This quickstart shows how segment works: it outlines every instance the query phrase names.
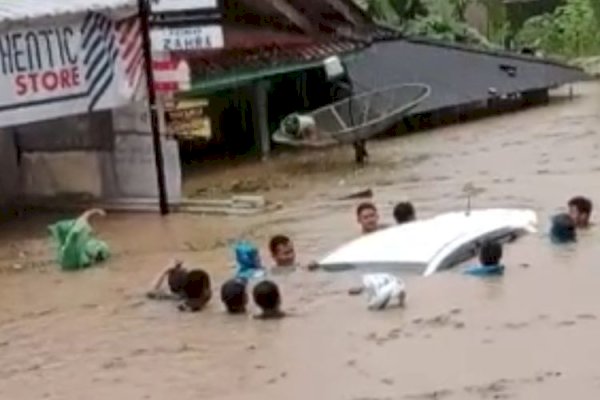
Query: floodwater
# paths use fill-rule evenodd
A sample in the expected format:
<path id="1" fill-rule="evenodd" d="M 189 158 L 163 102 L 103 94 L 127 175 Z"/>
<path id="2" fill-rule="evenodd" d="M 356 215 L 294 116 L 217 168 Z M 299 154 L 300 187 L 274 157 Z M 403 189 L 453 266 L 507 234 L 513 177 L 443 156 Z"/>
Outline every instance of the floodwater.
<path id="1" fill-rule="evenodd" d="M 524 239 L 506 248 L 507 273 L 500 281 L 481 281 L 450 272 L 426 279 L 408 278 L 408 308 L 368 312 L 364 299 L 347 297 L 346 290 L 356 277 L 300 272 L 281 280 L 285 306 L 295 314 L 282 321 L 260 321 L 224 315 L 217 294 L 207 310 L 198 314 L 178 313 L 172 304 L 146 301 L 143 295 L 151 280 L 173 256 L 211 271 L 215 287 L 231 272 L 229 241 L 240 236 L 257 241 L 263 246 L 270 235 L 281 232 L 294 236 L 301 259 L 312 260 L 358 234 L 353 212 L 355 202 L 337 199 L 358 190 L 372 188 L 383 216 L 391 223 L 391 207 L 395 201 L 411 199 L 422 216 L 465 207 L 464 184 L 471 183 L 479 189 L 474 206 L 532 207 L 539 212 L 543 232 L 549 215 L 562 208 L 570 196 L 581 193 L 600 200 L 600 85 L 593 83 L 576 87 L 577 97 L 571 101 L 561 97 L 550 106 L 370 144 L 372 162 L 366 169 L 353 168 L 351 149 L 284 156 L 260 165 L 241 165 L 189 180 L 188 192 L 214 197 L 238 190 L 256 190 L 284 206 L 280 211 L 252 217 L 113 215 L 95 225 L 101 236 L 110 242 L 116 256 L 104 267 L 66 274 L 48 262 L 50 254 L 44 228 L 55 216 L 25 218 L 2 226 L 0 233 L 0 398 L 10 400 L 60 399 L 65 400 L 128 399 L 229 400 L 304 399 L 353 400 L 366 399 L 597 399 L 600 394 L 600 310 L 600 275 L 598 233 L 595 229 L 585 233 L 577 245 L 561 248 L 550 245 L 542 233 Z"/>

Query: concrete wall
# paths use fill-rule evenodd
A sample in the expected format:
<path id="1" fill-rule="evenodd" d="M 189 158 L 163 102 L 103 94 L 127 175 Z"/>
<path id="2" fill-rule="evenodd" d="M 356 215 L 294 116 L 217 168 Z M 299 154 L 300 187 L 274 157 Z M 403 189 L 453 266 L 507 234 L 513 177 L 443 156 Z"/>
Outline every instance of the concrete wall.
<path id="1" fill-rule="evenodd" d="M 115 184 L 112 189 L 113 197 L 128 198 L 158 198 L 158 192 L 157 179 L 153 146 L 152 136 L 141 134 L 119 134 L 116 138 L 113 160 L 115 179 Z M 181 200 L 182 179 L 178 147 L 176 140 L 162 139 L 162 145 L 167 192 L 170 202 Z"/>
<path id="2" fill-rule="evenodd" d="M 114 168 L 114 184 L 110 190 L 113 197 L 130 198 L 156 198 L 158 194 L 155 160 L 150 124 L 150 116 L 145 101 L 113 111 L 113 119 L 115 135 L 112 164 Z M 167 192 L 169 201 L 179 201 L 182 196 L 182 174 L 178 144 L 175 140 L 163 138 L 162 145 Z M 164 130 L 164 121 L 159 121 L 163 130 Z"/>
<path id="3" fill-rule="evenodd" d="M 15 200 L 19 193 L 19 170 L 17 158 L 17 152 L 14 139 L 12 132 L 4 130 L 0 130 L 0 211 L 6 209 L 6 206 L 10 205 L 13 200 Z"/>
<path id="4" fill-rule="evenodd" d="M 20 126 L 14 130 L 18 148 L 21 152 L 21 189 L 25 198 L 37 200 L 50 197 L 62 197 L 92 199 L 139 198 L 156 198 L 158 193 L 152 139 L 149 130 L 149 118 L 143 103 L 112 112 L 104 112 L 65 118 Z M 181 197 L 181 173 L 177 142 L 163 139 L 163 148 L 169 200 L 178 201 Z"/>
<path id="5" fill-rule="evenodd" d="M 114 132 L 112 128 L 112 116 L 108 111 L 99 113 L 86 114 L 24 125 L 14 128 L 17 144 L 21 157 L 21 190 L 25 198 L 40 198 L 60 196 L 78 196 L 88 198 L 104 198 L 104 189 L 111 178 L 110 170 L 107 172 L 106 164 L 114 147 Z"/>

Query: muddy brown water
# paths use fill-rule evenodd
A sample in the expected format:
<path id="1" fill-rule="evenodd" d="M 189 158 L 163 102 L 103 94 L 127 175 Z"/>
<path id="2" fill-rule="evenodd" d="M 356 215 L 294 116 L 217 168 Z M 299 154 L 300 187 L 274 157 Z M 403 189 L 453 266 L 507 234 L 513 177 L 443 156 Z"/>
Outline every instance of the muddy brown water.
<path id="1" fill-rule="evenodd" d="M 258 241 L 263 248 L 270 234 L 284 232 L 294 237 L 300 258 L 311 261 L 356 235 L 352 201 L 334 200 L 355 190 L 372 187 L 384 218 L 390 222 L 393 202 L 410 198 L 422 217 L 465 206 L 462 187 L 470 182 L 481 190 L 473 202 L 479 207 L 505 206 L 533 208 L 539 212 L 543 232 L 549 215 L 563 207 L 571 194 L 584 194 L 600 200 L 600 85 L 588 84 L 577 87 L 578 98 L 536 109 L 371 144 L 372 164 L 364 170 L 352 167 L 350 149 L 293 155 L 258 165 L 243 165 L 187 180 L 187 192 L 215 196 L 248 184 L 264 191 L 267 197 L 284 205 L 279 212 L 248 218 L 174 215 L 164 219 L 150 215 L 113 215 L 95 225 L 99 233 L 111 244 L 116 256 L 103 267 L 76 273 L 63 273 L 47 261 L 51 258 L 44 226 L 56 216 L 23 218 L 0 227 L 0 398 L 10 400 L 187 399 L 348 399 L 596 399 L 600 393 L 600 310 L 600 272 L 597 228 L 585 233 L 575 246 L 560 248 L 550 245 L 542 233 L 525 238 L 506 249 L 507 274 L 502 279 L 486 282 L 447 272 L 428 279 L 408 278 L 408 308 L 375 313 L 366 311 L 364 299 L 347 297 L 346 290 L 356 276 L 301 272 L 281 279 L 285 306 L 295 313 L 290 319 L 266 323 L 225 315 L 216 297 L 202 314 L 178 313 L 171 304 L 147 302 L 142 295 L 155 274 L 174 256 L 212 272 L 215 288 L 232 271 L 228 243 L 239 236 Z"/>

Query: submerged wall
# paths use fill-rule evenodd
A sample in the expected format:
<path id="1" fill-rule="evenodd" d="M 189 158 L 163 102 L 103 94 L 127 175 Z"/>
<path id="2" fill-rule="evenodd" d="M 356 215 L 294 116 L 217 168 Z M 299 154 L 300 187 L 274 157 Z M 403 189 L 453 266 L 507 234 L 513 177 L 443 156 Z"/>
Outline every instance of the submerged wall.
<path id="1" fill-rule="evenodd" d="M 24 198 L 33 202 L 49 198 L 66 198 L 90 200 L 94 199 L 103 200 L 130 198 L 156 198 L 158 194 L 152 137 L 149 132 L 147 117 L 136 105 L 116 112 L 102 112 L 25 125 L 13 129 L 20 158 L 20 179 L 17 183 Z M 163 148 L 169 200 L 178 201 L 181 197 L 181 173 L 178 148 L 176 141 L 163 139 Z"/>
<path id="2" fill-rule="evenodd" d="M 19 196 L 19 171 L 16 144 L 15 146 L 14 136 L 10 131 L 0 130 L 0 214 L 0 218 L 12 203 Z"/>

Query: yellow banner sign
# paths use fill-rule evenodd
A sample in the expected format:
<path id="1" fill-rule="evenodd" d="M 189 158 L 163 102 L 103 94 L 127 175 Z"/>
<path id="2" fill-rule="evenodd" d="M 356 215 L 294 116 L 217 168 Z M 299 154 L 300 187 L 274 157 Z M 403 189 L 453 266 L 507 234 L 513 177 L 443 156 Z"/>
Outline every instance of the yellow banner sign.
<path id="1" fill-rule="evenodd" d="M 186 99 L 184 100 L 176 100 L 170 101 L 165 104 L 165 119 L 167 134 L 170 136 L 185 138 L 202 138 L 209 139 L 212 135 L 210 119 L 206 113 L 208 102 L 206 99 Z"/>

